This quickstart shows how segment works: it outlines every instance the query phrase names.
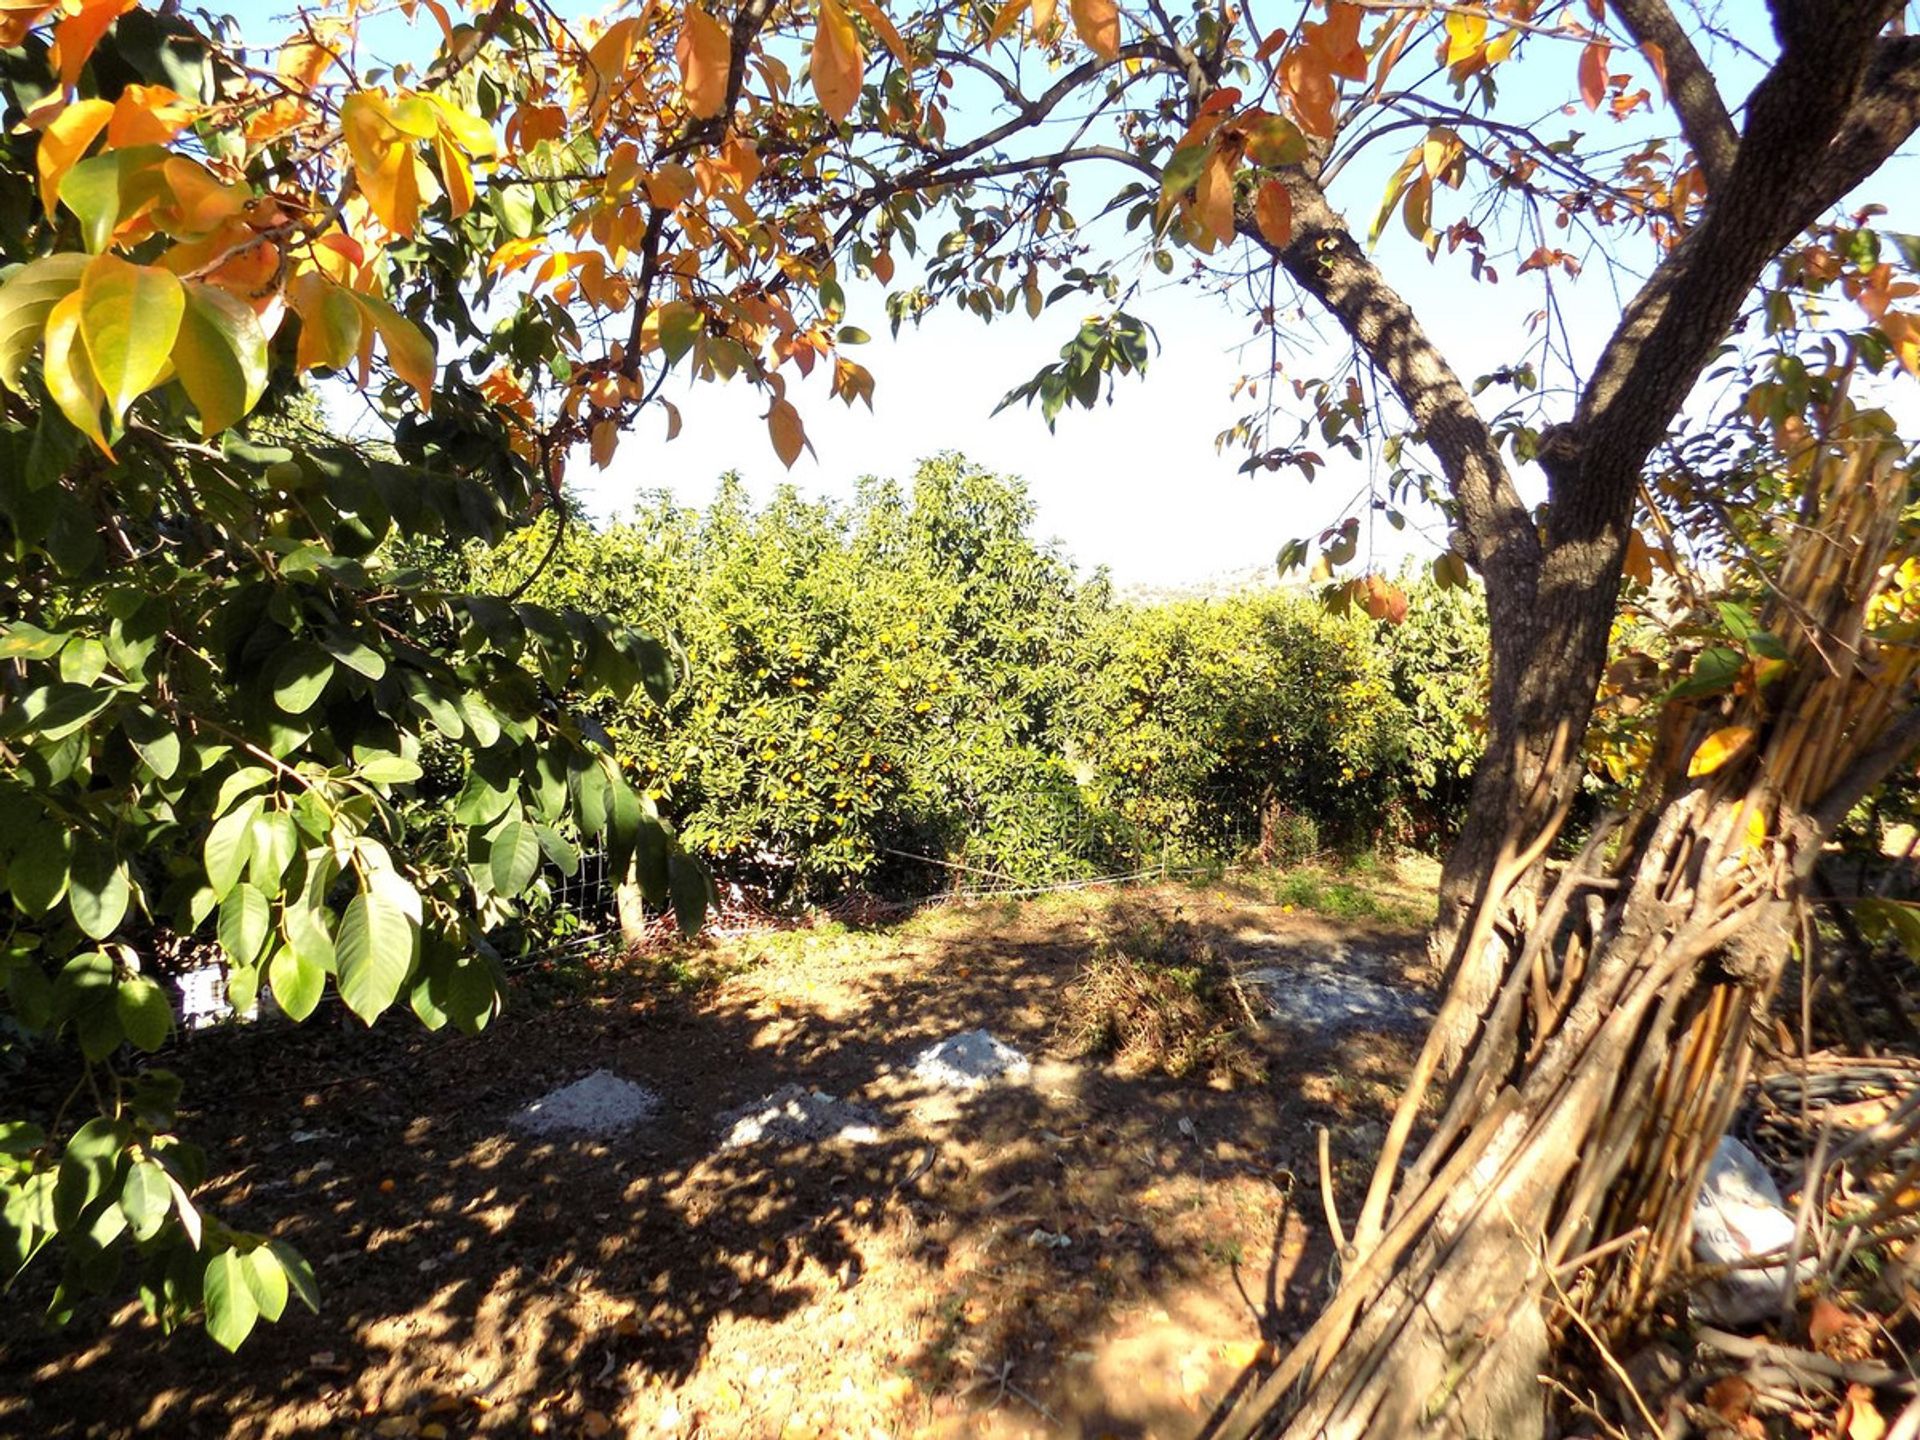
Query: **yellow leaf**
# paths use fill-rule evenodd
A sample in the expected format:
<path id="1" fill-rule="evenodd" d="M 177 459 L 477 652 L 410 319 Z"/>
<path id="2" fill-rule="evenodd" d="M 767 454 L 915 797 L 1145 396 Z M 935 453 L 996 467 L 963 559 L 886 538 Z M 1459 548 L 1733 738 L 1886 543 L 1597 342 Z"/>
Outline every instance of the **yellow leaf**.
<path id="1" fill-rule="evenodd" d="M 1195 189 L 1195 205 L 1200 221 L 1210 235 L 1221 245 L 1230 244 L 1235 236 L 1233 213 L 1233 160 L 1225 150 L 1215 150 L 1209 158 Z"/>
<path id="2" fill-rule="evenodd" d="M 399 313 L 389 302 L 378 296 L 356 293 L 352 296 L 371 320 L 386 350 L 389 364 L 397 376 L 416 391 L 421 400 L 423 410 L 430 408 L 436 368 L 436 359 L 433 341 L 419 326 Z"/>
<path id="3" fill-rule="evenodd" d="M 1032 20 L 1030 33 L 1035 40 L 1045 43 L 1050 40 L 1055 26 L 1057 6 L 1057 0 L 1032 0 L 1031 10 Z"/>
<path id="4" fill-rule="evenodd" d="M 1120 49 L 1119 33 L 1119 12 L 1115 0 L 1069 0 L 1069 10 L 1075 30 L 1081 40 L 1102 60 L 1113 60 Z"/>
<path id="5" fill-rule="evenodd" d="M 859 38 L 850 18 L 838 0 L 819 0 L 819 19 L 810 59 L 810 73 L 817 96 L 824 110 L 836 121 L 846 119 L 858 98 L 864 63 Z"/>
<path id="6" fill-rule="evenodd" d="M 719 20 L 696 5 L 690 5 L 685 9 L 682 28 L 675 49 L 682 76 L 682 88 L 688 107 L 697 118 L 710 118 L 719 114 L 725 107 L 732 44 L 728 30 Z"/>
<path id="7" fill-rule="evenodd" d="M 436 156 L 440 163 L 441 176 L 449 198 L 451 219 L 459 220 L 470 210 L 474 200 L 475 191 L 470 167 L 466 157 L 444 132 L 434 136 L 433 144 Z"/>
<path id="8" fill-rule="evenodd" d="M 186 305 L 172 354 L 175 375 L 199 413 L 203 436 L 217 434 L 251 411 L 263 393 L 268 375 L 267 339 L 256 315 L 244 301 L 215 285 L 191 284 L 185 290 Z"/>
<path id="9" fill-rule="evenodd" d="M 414 153 L 414 137 L 403 131 L 382 92 L 363 90 L 346 98 L 341 107 L 341 126 L 361 190 L 379 221 L 394 235 L 411 235 L 422 203 L 417 158 Z"/>
<path id="10" fill-rule="evenodd" d="M 609 465 L 618 442 L 619 428 L 615 421 L 604 418 L 593 426 L 590 439 L 590 457 L 596 468 L 605 469 Z"/>
<path id="11" fill-rule="evenodd" d="M 1471 59 L 1478 53 L 1484 43 L 1488 22 L 1485 11 L 1454 10 L 1447 13 L 1445 25 L 1448 40 L 1445 63 L 1450 67 Z"/>
<path id="12" fill-rule="evenodd" d="M 631 57 L 642 16 L 628 16 L 610 25 L 588 52 L 587 57 L 590 110 L 596 119 L 603 116 L 614 92 L 614 82 L 625 69 Z"/>
<path id="13" fill-rule="evenodd" d="M 1754 737 L 1754 730 L 1749 726 L 1737 725 L 1724 727 L 1713 732 L 1703 740 L 1690 759 L 1687 772 L 1690 779 L 1711 774 L 1721 768 L 1750 745 Z"/>
<path id="14" fill-rule="evenodd" d="M 875 0 L 854 0 L 854 7 L 869 24 L 875 33 L 900 65 L 910 70 L 912 66 L 911 55 L 892 20 Z"/>
<path id="15" fill-rule="evenodd" d="M 111 120 L 115 108 L 112 103 L 97 99 L 84 99 L 66 106 L 47 126 L 41 137 L 36 156 L 42 202 L 47 215 L 53 215 L 57 207 L 61 182 Z"/>
<path id="16" fill-rule="evenodd" d="M 294 362 L 300 371 L 316 368 L 344 369 L 359 349 L 363 317 L 351 294 L 316 271 L 306 271 L 296 276 L 288 288 L 288 302 L 302 322 Z"/>
<path id="17" fill-rule="evenodd" d="M 1651 584 L 1653 564 L 1651 551 L 1642 535 L 1636 530 L 1629 533 L 1623 563 L 1623 574 L 1643 585 Z"/>
<path id="18" fill-rule="evenodd" d="M 110 459 L 113 455 L 100 421 L 101 391 L 89 367 L 79 333 L 81 309 L 80 293 L 77 289 L 57 303 L 49 314 L 45 335 L 43 375 L 49 394 L 70 422 L 93 441 Z"/>
<path id="19" fill-rule="evenodd" d="M 88 260 L 86 256 L 75 252 L 61 252 L 29 262 L 15 271 L 0 285 L 0 384 L 24 395 L 21 376 L 35 347 L 41 342 L 52 308 L 76 289 Z"/>
<path id="20" fill-rule="evenodd" d="M 1431 211 L 1432 207 L 1432 180 L 1423 174 L 1407 188 L 1402 210 L 1403 223 L 1411 236 L 1424 244 L 1432 243 Z"/>
<path id="21" fill-rule="evenodd" d="M 767 417 L 770 434 L 775 451 L 785 467 L 790 470 L 807 444 L 803 423 L 795 407 L 787 400 L 781 398 L 774 401 Z"/>
<path id="22" fill-rule="evenodd" d="M 439 132 L 447 135 L 469 156 L 476 159 L 490 157 L 497 152 L 493 131 L 482 117 L 462 109 L 436 93 L 424 97 L 435 109 Z"/>
<path id="23" fill-rule="evenodd" d="M 1284 184 L 1273 178 L 1262 183 L 1256 199 L 1256 221 L 1263 237 L 1276 249 L 1283 249 L 1291 242 L 1292 204 L 1290 193 Z"/>
<path id="24" fill-rule="evenodd" d="M 168 366 L 186 303 L 180 279 L 162 267 L 136 265 L 112 255 L 98 255 L 89 263 L 79 286 L 81 338 L 116 428 L 131 402 L 159 382 Z"/>

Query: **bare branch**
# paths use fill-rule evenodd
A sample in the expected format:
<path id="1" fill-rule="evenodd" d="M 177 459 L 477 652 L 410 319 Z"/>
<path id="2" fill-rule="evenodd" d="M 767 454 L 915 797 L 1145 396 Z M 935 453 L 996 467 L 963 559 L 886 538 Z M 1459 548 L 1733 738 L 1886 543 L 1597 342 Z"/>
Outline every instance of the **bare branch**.
<path id="1" fill-rule="evenodd" d="M 1490 606 L 1510 612 L 1524 624 L 1541 558 L 1533 520 L 1513 485 L 1493 437 L 1456 373 L 1434 346 L 1408 303 L 1393 289 L 1329 203 L 1319 185 L 1301 169 L 1283 173 L 1292 200 L 1293 230 L 1289 244 L 1278 249 L 1262 236 L 1248 214 L 1246 228 L 1307 292 L 1323 304 L 1388 380 L 1441 465 L 1459 505 L 1471 557 L 1487 580 Z"/>
<path id="2" fill-rule="evenodd" d="M 1685 135 L 1708 180 L 1710 190 L 1720 189 L 1731 172 L 1740 140 L 1714 79 L 1687 33 L 1664 0 L 1613 0 L 1612 8 L 1640 49 L 1657 48 L 1663 59 L 1669 95 Z"/>

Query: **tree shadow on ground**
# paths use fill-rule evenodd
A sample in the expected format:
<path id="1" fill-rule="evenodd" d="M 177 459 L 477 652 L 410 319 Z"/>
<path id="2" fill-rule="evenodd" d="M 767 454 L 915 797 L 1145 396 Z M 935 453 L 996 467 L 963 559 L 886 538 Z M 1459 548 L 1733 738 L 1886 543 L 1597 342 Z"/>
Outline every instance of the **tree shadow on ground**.
<path id="1" fill-rule="evenodd" d="M 264 1025 L 195 1040 L 178 1059 L 217 1178 L 203 1198 L 233 1223 L 286 1237 L 314 1262 L 326 1305 L 262 1329 L 233 1358 L 194 1328 L 166 1337 L 129 1310 L 88 1310 L 64 1333 L 35 1329 L 31 1283 L 0 1329 L 0 1433 L 47 1436 L 611 1433 L 804 1434 L 930 1431 L 1074 1434 L 1194 1433 L 1263 1339 L 1285 1346 L 1324 1294 L 1320 1223 L 1295 1211 L 1314 1190 L 1314 1127 L 1336 1126 L 1340 1181 L 1351 1188 L 1407 1054 L 1392 1041 L 1276 1034 L 1272 1083 L 1236 1090 L 1115 1073 L 1061 1052 L 1060 997 L 1101 936 L 1150 923 L 1171 905 L 1223 949 L 1283 928 L 1310 942 L 1332 928 L 1258 907 L 1198 904 L 1171 894 L 1033 913 L 950 913 L 931 926 L 834 938 L 698 994 L 674 994 L 650 976 L 615 971 L 575 998 L 516 1007 L 476 1038 Z M 793 1082 L 859 1100 L 886 1119 L 879 1141 L 715 1148 L 717 1116 Z M 529 1100 L 598 1068 L 637 1080 L 662 1096 L 654 1121 L 606 1140 L 536 1140 L 502 1123 Z M 1036 1059 L 1029 1082 L 953 1097 L 914 1087 L 905 1062 L 931 1041 L 984 1026 Z"/>

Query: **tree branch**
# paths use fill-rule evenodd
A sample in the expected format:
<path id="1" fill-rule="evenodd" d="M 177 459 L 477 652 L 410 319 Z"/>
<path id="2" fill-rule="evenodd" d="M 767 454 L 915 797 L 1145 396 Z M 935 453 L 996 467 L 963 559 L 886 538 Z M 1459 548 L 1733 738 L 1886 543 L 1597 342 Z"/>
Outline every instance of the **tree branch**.
<path id="1" fill-rule="evenodd" d="M 1260 232 L 1250 212 L 1242 216 L 1246 231 L 1331 313 L 1391 385 L 1448 478 L 1459 509 L 1470 555 L 1487 581 L 1490 604 L 1523 615 L 1531 600 L 1541 554 L 1532 518 L 1511 481 L 1493 437 L 1459 377 L 1431 342 L 1409 304 L 1391 287 L 1312 178 L 1297 166 L 1282 173 L 1292 200 L 1293 228 L 1288 245 L 1278 249 Z"/>
<path id="2" fill-rule="evenodd" d="M 1731 172 L 1740 140 L 1714 79 L 1686 32 L 1664 0 L 1613 0 L 1612 8 L 1640 49 L 1656 48 L 1663 58 L 1668 92 L 1686 138 L 1705 173 L 1710 190 L 1719 190 Z"/>
<path id="3" fill-rule="evenodd" d="M 1920 116 L 1920 79 L 1906 43 L 1874 40 L 1899 0 L 1856 0 L 1822 7 L 1821 23 L 1781 22 L 1783 54 L 1748 102 L 1748 123 L 1724 185 L 1709 195 L 1698 227 L 1671 252 L 1629 304 L 1596 365 L 1570 427 L 1560 427 L 1541 454 L 1552 485 L 1549 542 L 1624 541 L 1624 527 L 1641 468 L 1772 259 L 1789 240 L 1890 154 Z M 1844 174 L 1835 172 L 1842 136 L 1854 168 Z"/>

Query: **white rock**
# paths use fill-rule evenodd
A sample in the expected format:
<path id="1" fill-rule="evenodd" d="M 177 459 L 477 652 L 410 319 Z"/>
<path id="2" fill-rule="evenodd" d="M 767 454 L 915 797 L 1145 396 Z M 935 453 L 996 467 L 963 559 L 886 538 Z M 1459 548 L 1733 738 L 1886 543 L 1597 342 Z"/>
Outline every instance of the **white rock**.
<path id="1" fill-rule="evenodd" d="M 856 1144 L 876 1143 L 882 1136 L 878 1118 L 865 1108 L 792 1083 L 744 1107 L 721 1116 L 721 1124 L 726 1127 L 719 1147 L 725 1151 L 768 1140 L 784 1145 L 836 1139 Z"/>
<path id="2" fill-rule="evenodd" d="M 539 1136 L 567 1133 L 606 1135 L 618 1133 L 650 1120 L 657 1114 L 661 1104 L 659 1094 L 601 1068 L 528 1104 L 513 1118 L 514 1127 Z"/>
<path id="3" fill-rule="evenodd" d="M 912 1062 L 911 1071 L 923 1083 L 940 1089 L 975 1090 L 997 1082 L 1024 1079 L 1030 1071 L 1030 1062 L 1023 1053 L 999 1040 L 986 1030 L 979 1029 L 955 1035 L 920 1052 Z"/>

